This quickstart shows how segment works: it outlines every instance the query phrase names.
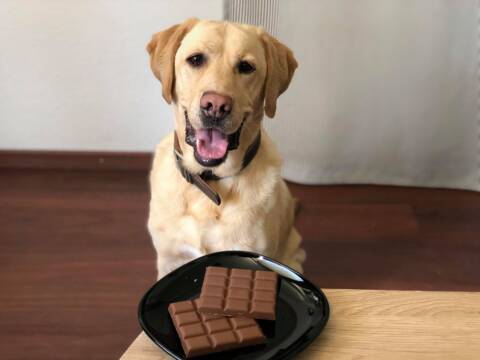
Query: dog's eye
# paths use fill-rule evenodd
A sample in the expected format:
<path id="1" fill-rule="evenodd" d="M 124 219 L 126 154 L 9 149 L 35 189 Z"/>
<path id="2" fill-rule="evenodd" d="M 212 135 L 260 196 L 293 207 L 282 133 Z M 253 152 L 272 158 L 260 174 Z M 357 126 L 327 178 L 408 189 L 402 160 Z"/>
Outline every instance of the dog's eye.
<path id="1" fill-rule="evenodd" d="M 187 58 L 187 62 L 193 67 L 198 67 L 204 64 L 205 60 L 205 56 L 202 54 L 195 54 Z"/>
<path id="2" fill-rule="evenodd" d="M 237 66 L 239 73 L 246 74 L 247 74 L 251 73 L 255 71 L 255 67 L 250 63 L 246 61 L 240 61 L 238 65 Z"/>

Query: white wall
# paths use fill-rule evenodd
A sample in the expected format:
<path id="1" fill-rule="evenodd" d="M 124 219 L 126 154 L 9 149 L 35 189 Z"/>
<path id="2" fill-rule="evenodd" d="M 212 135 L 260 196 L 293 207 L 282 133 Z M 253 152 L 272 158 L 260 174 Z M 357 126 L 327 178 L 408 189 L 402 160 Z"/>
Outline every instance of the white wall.
<path id="1" fill-rule="evenodd" d="M 160 85 L 150 71 L 145 47 L 153 33 L 192 16 L 214 19 L 221 19 L 223 15 L 223 0 L 217 0 L 83 0 L 79 1 L 53 0 L 32 1 L 28 0 L 0 0 L 0 149 L 110 150 L 115 151 L 152 151 L 159 139 L 169 132 L 173 124 L 171 111 L 161 97 Z"/>
<path id="2" fill-rule="evenodd" d="M 278 19 L 278 37 L 292 48 L 300 64 L 290 88 L 280 99 L 276 118 L 265 122 L 285 158 L 284 175 L 289 179 L 304 183 L 366 183 L 455 187 L 480 190 L 480 123 L 479 106 L 480 32 L 479 25 L 480 3 L 476 0 L 317 0 L 281 0 Z"/>
<path id="3" fill-rule="evenodd" d="M 479 70 L 480 66 L 479 25 L 480 3 L 476 0 L 247 0 L 229 2 L 228 13 L 238 5 L 240 20 L 257 24 L 265 17 L 280 39 L 293 48 L 300 65 L 290 88 L 280 99 L 276 118 L 265 123 L 285 158 L 284 175 L 291 180 L 308 183 L 377 183 L 469 188 L 480 190 Z M 150 72 L 145 46 L 152 33 L 192 16 L 221 19 L 223 15 L 223 0 L 81 0 L 0 0 L 0 149 L 26 149 L 152 151 L 155 145 L 172 127 L 172 113 L 161 97 L 160 85 Z M 245 7 L 253 7 L 251 11 L 243 12 Z"/>

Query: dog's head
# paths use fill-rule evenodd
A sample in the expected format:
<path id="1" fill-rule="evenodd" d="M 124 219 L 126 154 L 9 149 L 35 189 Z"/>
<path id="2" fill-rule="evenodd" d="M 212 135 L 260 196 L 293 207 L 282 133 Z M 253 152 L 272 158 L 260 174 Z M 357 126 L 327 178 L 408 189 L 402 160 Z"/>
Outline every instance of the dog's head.
<path id="1" fill-rule="evenodd" d="M 223 177 L 239 170 L 244 153 L 257 134 L 264 111 L 269 118 L 275 115 L 277 98 L 289 85 L 297 64 L 290 49 L 259 28 L 247 25 L 213 21 L 201 21 L 197 19 L 190 19 L 181 24 L 176 25 L 154 35 L 147 47 L 149 53 L 152 71 L 162 84 L 163 96 L 167 102 L 174 104 L 176 116 L 176 130 L 180 141 L 192 146 L 183 146 L 185 165 L 193 171 L 199 171 L 206 167 L 216 166 L 216 173 Z"/>

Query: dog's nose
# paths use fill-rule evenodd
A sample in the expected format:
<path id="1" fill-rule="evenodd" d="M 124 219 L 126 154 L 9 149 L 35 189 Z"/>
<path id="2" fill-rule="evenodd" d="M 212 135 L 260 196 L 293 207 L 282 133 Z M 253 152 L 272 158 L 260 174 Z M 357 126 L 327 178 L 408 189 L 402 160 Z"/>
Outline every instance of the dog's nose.
<path id="1" fill-rule="evenodd" d="M 213 92 L 207 92 L 202 95 L 200 102 L 200 106 L 203 113 L 207 116 L 216 120 L 222 120 L 231 112 L 232 108 L 232 98 L 228 96 L 223 95 Z"/>

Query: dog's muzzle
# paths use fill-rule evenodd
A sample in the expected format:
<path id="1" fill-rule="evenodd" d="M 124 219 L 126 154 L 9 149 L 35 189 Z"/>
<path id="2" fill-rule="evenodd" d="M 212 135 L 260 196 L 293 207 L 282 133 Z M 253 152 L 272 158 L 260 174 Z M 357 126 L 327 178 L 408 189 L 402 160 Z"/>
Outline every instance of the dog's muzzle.
<path id="1" fill-rule="evenodd" d="M 233 134 L 225 134 L 220 128 L 213 126 L 200 129 L 195 129 L 189 120 L 187 112 L 185 110 L 186 132 L 186 143 L 194 148 L 194 156 L 196 160 L 200 165 L 208 167 L 214 167 L 219 165 L 226 160 L 229 151 L 234 150 L 238 148 L 242 129 L 245 118 L 242 122 L 238 129 Z"/>

